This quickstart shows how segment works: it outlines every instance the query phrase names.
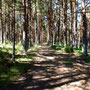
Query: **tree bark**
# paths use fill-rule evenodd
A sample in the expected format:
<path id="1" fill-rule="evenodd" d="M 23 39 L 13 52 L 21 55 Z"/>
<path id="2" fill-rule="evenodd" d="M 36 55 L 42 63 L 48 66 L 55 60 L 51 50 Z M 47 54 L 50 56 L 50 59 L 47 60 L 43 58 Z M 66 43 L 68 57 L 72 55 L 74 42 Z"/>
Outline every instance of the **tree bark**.
<path id="1" fill-rule="evenodd" d="M 73 9 L 72 11 L 73 7 L 72 0 L 70 0 L 70 30 L 69 39 L 71 47 L 73 47 Z"/>
<path id="2" fill-rule="evenodd" d="M 3 34 L 2 21 L 2 0 L 0 0 L 0 37 L 1 45 L 3 42 Z"/>
<path id="3" fill-rule="evenodd" d="M 87 22 L 86 15 L 85 4 L 85 0 L 81 0 L 82 8 L 82 15 L 83 27 L 83 40 L 82 53 L 85 55 L 87 55 Z"/>
<path id="4" fill-rule="evenodd" d="M 13 30 L 12 34 L 13 40 L 13 49 L 12 60 L 15 61 L 15 0 L 13 0 L 13 5 L 14 3 L 13 10 Z"/>
<path id="5" fill-rule="evenodd" d="M 64 14 L 64 24 L 63 22 L 64 28 L 64 45 L 67 45 L 67 0 L 63 0 L 63 4 Z"/>
<path id="6" fill-rule="evenodd" d="M 77 0 L 75 0 L 74 3 L 74 21 L 73 25 L 74 23 L 73 29 L 74 27 L 74 42 L 76 49 L 77 47 L 78 42 L 77 31 L 77 10 L 78 4 Z"/>
<path id="7" fill-rule="evenodd" d="M 27 52 L 28 48 L 28 37 L 27 33 L 28 35 L 27 22 L 27 18 L 26 5 L 26 0 L 24 0 L 24 23 L 22 24 L 24 24 L 23 37 L 23 43 L 24 51 Z"/>

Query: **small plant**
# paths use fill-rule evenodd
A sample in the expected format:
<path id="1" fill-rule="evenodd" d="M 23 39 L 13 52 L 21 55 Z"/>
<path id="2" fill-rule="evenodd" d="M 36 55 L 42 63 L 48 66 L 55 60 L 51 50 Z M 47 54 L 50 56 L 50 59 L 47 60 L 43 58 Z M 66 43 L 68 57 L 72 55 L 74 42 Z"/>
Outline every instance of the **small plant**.
<path id="1" fill-rule="evenodd" d="M 60 50 L 65 46 L 62 45 L 55 44 L 51 46 L 51 49 Z"/>
<path id="2" fill-rule="evenodd" d="M 69 53 L 73 52 L 73 48 L 68 45 L 64 47 L 64 50 L 68 53 Z"/>
<path id="3" fill-rule="evenodd" d="M 74 48 L 74 52 L 77 54 L 82 54 L 82 49 L 80 48 Z"/>

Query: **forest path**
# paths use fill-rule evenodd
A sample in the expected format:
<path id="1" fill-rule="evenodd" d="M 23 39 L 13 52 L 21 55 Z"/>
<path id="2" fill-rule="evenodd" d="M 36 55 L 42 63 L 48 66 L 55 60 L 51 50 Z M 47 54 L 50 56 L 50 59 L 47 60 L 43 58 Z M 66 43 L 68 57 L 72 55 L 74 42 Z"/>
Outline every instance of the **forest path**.
<path id="1" fill-rule="evenodd" d="M 9 87 L 5 89 L 4 88 L 1 90 L 90 90 L 90 65 L 89 65 L 84 61 L 82 60 L 80 56 L 76 56 L 73 54 L 65 53 L 61 51 L 51 50 L 50 50 L 48 46 L 44 45 L 43 45 L 39 47 L 39 50 L 35 51 L 37 56 L 35 57 L 33 62 L 29 65 L 28 71 L 17 80 L 14 85 L 10 85 Z"/>

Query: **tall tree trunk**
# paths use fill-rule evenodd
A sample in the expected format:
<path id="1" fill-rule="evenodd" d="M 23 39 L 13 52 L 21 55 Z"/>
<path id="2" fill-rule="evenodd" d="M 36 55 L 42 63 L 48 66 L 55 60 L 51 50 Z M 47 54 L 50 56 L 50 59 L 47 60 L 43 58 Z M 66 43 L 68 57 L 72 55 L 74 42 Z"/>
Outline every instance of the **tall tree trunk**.
<path id="1" fill-rule="evenodd" d="M 39 0 L 37 0 L 37 43 L 40 43 L 39 34 L 40 36 L 40 22 L 39 24 L 40 20 L 40 16 L 39 13 L 40 15 L 39 6 Z"/>
<path id="2" fill-rule="evenodd" d="M 61 25 L 61 0 L 59 0 L 59 16 L 58 29 L 58 44 L 60 44 L 60 37 Z"/>
<path id="3" fill-rule="evenodd" d="M 28 37 L 27 33 L 28 35 L 27 24 L 27 18 L 26 5 L 26 0 L 24 0 L 24 23 L 22 24 L 24 24 L 23 37 L 23 45 L 25 52 L 28 50 Z"/>
<path id="4" fill-rule="evenodd" d="M 79 38 L 78 43 L 78 48 L 82 47 L 81 46 L 81 42 L 82 32 L 82 11 L 80 14 L 80 27 L 79 36 L 78 40 Z M 82 10 L 82 6 L 81 4 L 81 8 Z"/>
<path id="5" fill-rule="evenodd" d="M 35 16 L 34 14 L 35 18 L 35 43 L 37 46 L 38 41 L 37 30 L 38 30 L 37 27 L 37 0 L 35 0 Z"/>
<path id="6" fill-rule="evenodd" d="M 77 47 L 78 42 L 77 31 L 77 8 L 78 4 L 77 0 L 75 0 L 74 3 L 74 21 L 73 25 L 74 23 L 73 29 L 74 27 L 74 42 L 76 49 Z"/>
<path id="7" fill-rule="evenodd" d="M 52 45 L 54 44 L 53 37 L 54 24 L 53 23 L 53 11 L 52 7 L 53 9 L 52 4 L 52 0 L 50 0 L 48 6 L 48 17 L 49 29 L 49 38 Z"/>
<path id="8" fill-rule="evenodd" d="M 31 0 L 28 0 L 28 15 L 29 13 L 28 17 L 29 16 L 28 18 L 29 22 L 28 20 L 29 24 L 29 28 L 28 26 L 29 30 L 29 37 L 30 47 L 32 44 L 32 26 L 31 28 L 32 24 L 32 14 L 30 13 L 32 13 Z"/>
<path id="9" fill-rule="evenodd" d="M 69 36 L 71 47 L 73 47 L 73 13 L 72 8 L 73 10 L 72 1 L 73 0 L 70 0 L 70 35 Z"/>
<path id="10" fill-rule="evenodd" d="M 64 14 L 64 45 L 67 45 L 67 0 L 63 0 L 63 4 Z"/>
<path id="11" fill-rule="evenodd" d="M 39 39 L 42 44 L 43 42 L 43 36 L 42 25 L 42 13 L 40 16 L 40 28 Z"/>
<path id="12" fill-rule="evenodd" d="M 13 30 L 12 34 L 13 40 L 13 49 L 12 60 L 15 61 L 15 0 L 13 0 L 13 5 L 14 3 L 13 10 Z"/>
<path id="13" fill-rule="evenodd" d="M 3 42 L 3 34 L 2 21 L 2 0 L 0 0 L 0 40 L 2 44 Z"/>
<path id="14" fill-rule="evenodd" d="M 9 0 L 8 1 L 8 39 L 10 42 L 10 11 Z"/>
<path id="15" fill-rule="evenodd" d="M 87 22 L 86 15 L 85 4 L 85 0 L 81 0 L 82 8 L 82 15 L 83 27 L 83 40 L 82 53 L 85 55 L 87 55 Z"/>
<path id="16" fill-rule="evenodd" d="M 3 18 L 5 18 L 4 31 L 4 44 L 6 44 L 7 36 L 7 21 L 6 16 L 7 18 L 6 13 L 6 0 L 5 1 L 5 17 Z"/>

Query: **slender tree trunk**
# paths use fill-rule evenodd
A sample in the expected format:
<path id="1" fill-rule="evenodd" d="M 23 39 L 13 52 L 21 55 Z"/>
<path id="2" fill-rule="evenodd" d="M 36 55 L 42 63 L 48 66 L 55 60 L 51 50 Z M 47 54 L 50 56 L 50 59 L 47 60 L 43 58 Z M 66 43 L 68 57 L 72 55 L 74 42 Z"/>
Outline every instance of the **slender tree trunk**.
<path id="1" fill-rule="evenodd" d="M 47 21 L 48 22 L 45 27 L 46 27 L 47 33 L 47 43 L 49 46 L 50 42 L 50 33 L 49 20 L 49 7 L 48 7 L 48 11 L 47 18 L 48 16 Z M 49 4 L 50 3 L 46 2 L 46 0 L 45 1 L 46 5 L 48 6 Z"/>
<path id="2" fill-rule="evenodd" d="M 5 1 L 5 18 L 4 31 L 4 42 L 5 44 L 8 39 L 8 24 L 7 13 L 7 9 L 6 5 L 7 7 L 6 0 Z"/>
<path id="3" fill-rule="evenodd" d="M 20 42 L 23 42 L 23 32 L 22 25 L 21 21 L 22 23 L 21 17 L 21 13 L 20 11 L 19 18 L 19 23 L 20 29 L 19 27 L 20 33 Z"/>
<path id="4" fill-rule="evenodd" d="M 28 23 L 29 21 L 29 37 L 30 47 L 32 44 L 32 26 L 31 28 L 32 24 L 31 26 L 32 18 L 32 14 L 30 13 L 32 13 L 31 0 L 28 0 L 28 12 L 29 16 L 28 14 L 29 18 L 28 16 L 29 20 Z"/>
<path id="5" fill-rule="evenodd" d="M 50 0 L 48 6 L 48 18 L 49 30 L 49 38 L 52 45 L 54 44 L 53 39 L 53 32 L 54 28 L 53 21 L 53 13 L 52 4 L 52 0 Z"/>
<path id="6" fill-rule="evenodd" d="M 3 42 L 3 34 L 2 21 L 2 0 L 0 0 L 0 40 L 2 44 Z"/>
<path id="7" fill-rule="evenodd" d="M 63 4 L 64 14 L 64 45 L 67 45 L 67 0 L 63 0 Z"/>
<path id="8" fill-rule="evenodd" d="M 13 5 L 14 3 L 13 10 L 13 30 L 12 34 L 13 40 L 13 49 L 12 60 L 15 61 L 15 0 L 13 0 Z"/>
<path id="9" fill-rule="evenodd" d="M 8 1 L 8 40 L 10 40 L 10 11 L 9 0 Z"/>
<path id="10" fill-rule="evenodd" d="M 38 31 L 37 26 L 37 0 L 35 0 L 35 44 L 39 43 L 38 42 L 37 29 Z M 36 44 L 36 46 L 37 46 L 37 45 Z"/>
<path id="11" fill-rule="evenodd" d="M 39 38 L 41 43 L 43 43 L 43 36 L 42 25 L 42 13 L 40 16 L 40 33 Z"/>
<path id="12" fill-rule="evenodd" d="M 69 36 L 71 47 L 73 47 L 73 13 L 72 8 L 73 10 L 72 6 L 73 8 L 72 4 L 72 0 L 70 0 L 70 36 Z"/>
<path id="13" fill-rule="evenodd" d="M 58 30 L 58 44 L 60 44 L 60 37 L 61 25 L 61 0 L 59 0 L 59 17 Z"/>
<path id="14" fill-rule="evenodd" d="M 75 0 L 74 3 L 74 21 L 73 25 L 74 23 L 73 29 L 74 27 L 74 42 L 76 49 L 77 47 L 78 42 L 77 31 L 77 7 L 78 3 L 77 0 Z"/>
<path id="15" fill-rule="evenodd" d="M 7 23 L 6 18 L 6 0 L 5 1 L 5 6 L 4 4 L 5 10 L 5 15 L 4 19 L 5 17 L 4 29 L 4 44 L 6 44 L 7 36 L 6 26 L 7 27 L 6 21 Z"/>
<path id="16" fill-rule="evenodd" d="M 87 55 L 87 22 L 86 15 L 85 4 L 85 0 L 81 0 L 82 8 L 82 15 L 83 27 L 83 42 L 82 53 L 85 55 Z"/>
<path id="17" fill-rule="evenodd" d="M 26 6 L 26 0 L 24 0 L 24 23 L 22 24 L 24 24 L 23 37 L 23 46 L 26 53 L 28 49 L 28 37 L 27 33 L 28 35 L 27 23 L 27 19 Z"/>

